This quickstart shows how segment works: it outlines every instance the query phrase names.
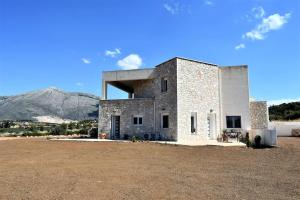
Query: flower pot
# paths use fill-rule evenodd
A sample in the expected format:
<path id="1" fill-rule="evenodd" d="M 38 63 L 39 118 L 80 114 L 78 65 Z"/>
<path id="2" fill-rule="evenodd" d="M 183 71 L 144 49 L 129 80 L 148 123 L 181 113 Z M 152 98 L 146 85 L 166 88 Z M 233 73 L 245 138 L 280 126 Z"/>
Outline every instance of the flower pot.
<path id="1" fill-rule="evenodd" d="M 106 133 L 103 133 L 99 134 L 100 138 L 101 139 L 106 139 Z"/>

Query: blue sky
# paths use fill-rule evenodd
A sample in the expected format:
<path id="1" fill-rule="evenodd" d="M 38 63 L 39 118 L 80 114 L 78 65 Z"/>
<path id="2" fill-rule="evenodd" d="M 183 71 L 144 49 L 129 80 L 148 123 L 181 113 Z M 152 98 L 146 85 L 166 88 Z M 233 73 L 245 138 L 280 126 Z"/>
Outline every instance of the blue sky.
<path id="1" fill-rule="evenodd" d="M 0 95 L 11 95 L 53 86 L 69 91 L 77 91 L 88 92 L 100 96 L 101 92 L 101 71 L 106 70 L 128 69 L 152 67 L 172 57 L 178 56 L 215 63 L 221 65 L 234 65 L 245 64 L 249 65 L 250 87 L 250 95 L 259 100 L 269 100 L 300 99 L 300 1 L 296 0 L 191 0 L 187 1 L 165 0 L 142 1 L 138 0 L 119 1 L 115 0 L 106 1 L 102 0 L 56 0 L 41 1 L 37 0 L 0 0 Z M 111 88 L 109 92 L 110 97 L 125 96 Z"/>

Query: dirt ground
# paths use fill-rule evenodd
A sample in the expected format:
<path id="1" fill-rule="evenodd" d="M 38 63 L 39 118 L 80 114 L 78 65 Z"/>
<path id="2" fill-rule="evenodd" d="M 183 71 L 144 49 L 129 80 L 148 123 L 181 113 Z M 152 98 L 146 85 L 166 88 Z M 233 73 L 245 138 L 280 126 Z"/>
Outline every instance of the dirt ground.
<path id="1" fill-rule="evenodd" d="M 252 149 L 233 147 L 217 147 L 213 146 L 197 147 L 178 146 L 149 143 L 87 142 L 74 142 L 52 141 L 44 139 L 24 139 L 0 141 L 0 199 L 81 199 L 173 199 L 300 199 L 300 138 L 293 138 L 279 138 L 280 148 L 264 149 Z"/>

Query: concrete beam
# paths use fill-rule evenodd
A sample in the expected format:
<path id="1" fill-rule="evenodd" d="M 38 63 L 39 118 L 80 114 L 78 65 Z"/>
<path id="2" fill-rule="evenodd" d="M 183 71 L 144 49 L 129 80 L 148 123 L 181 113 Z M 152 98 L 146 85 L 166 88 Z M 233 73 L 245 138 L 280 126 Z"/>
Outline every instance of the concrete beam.
<path id="1" fill-rule="evenodd" d="M 130 87 L 126 85 L 121 82 L 120 82 L 114 81 L 116 82 L 106 82 L 113 86 L 124 91 L 129 93 L 133 93 L 134 92 L 133 88 Z"/>
<path id="2" fill-rule="evenodd" d="M 151 75 L 154 69 L 152 68 L 150 69 L 146 69 L 128 70 L 123 70 L 111 71 L 107 71 L 102 73 L 102 79 L 106 81 L 117 81 L 140 80 L 151 79 Z"/>

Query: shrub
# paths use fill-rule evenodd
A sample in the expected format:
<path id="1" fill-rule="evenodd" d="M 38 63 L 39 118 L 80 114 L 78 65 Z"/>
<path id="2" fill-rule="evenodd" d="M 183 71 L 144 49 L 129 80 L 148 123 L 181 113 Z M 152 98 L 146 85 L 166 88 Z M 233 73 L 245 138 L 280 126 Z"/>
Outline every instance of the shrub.
<path id="1" fill-rule="evenodd" d="M 133 141 L 131 142 L 136 142 L 137 140 L 135 136 L 132 136 L 131 140 Z"/>
<path id="2" fill-rule="evenodd" d="M 260 148 L 261 146 L 261 136 L 257 135 L 256 135 L 254 139 L 254 144 L 256 148 Z"/>
<path id="3" fill-rule="evenodd" d="M 251 146 L 251 143 L 249 138 L 249 134 L 247 131 L 245 138 L 246 146 L 249 147 Z"/>
<path id="4" fill-rule="evenodd" d="M 21 135 L 23 136 L 44 136 L 45 134 L 37 132 L 26 132 Z"/>
<path id="5" fill-rule="evenodd" d="M 88 134 L 88 130 L 86 129 L 81 129 L 80 131 L 79 129 L 79 134 L 86 135 Z"/>
<path id="6" fill-rule="evenodd" d="M 55 135 L 61 135 L 65 134 L 66 130 L 61 127 L 62 126 L 54 126 L 56 127 L 52 127 L 50 133 L 50 134 Z"/>

